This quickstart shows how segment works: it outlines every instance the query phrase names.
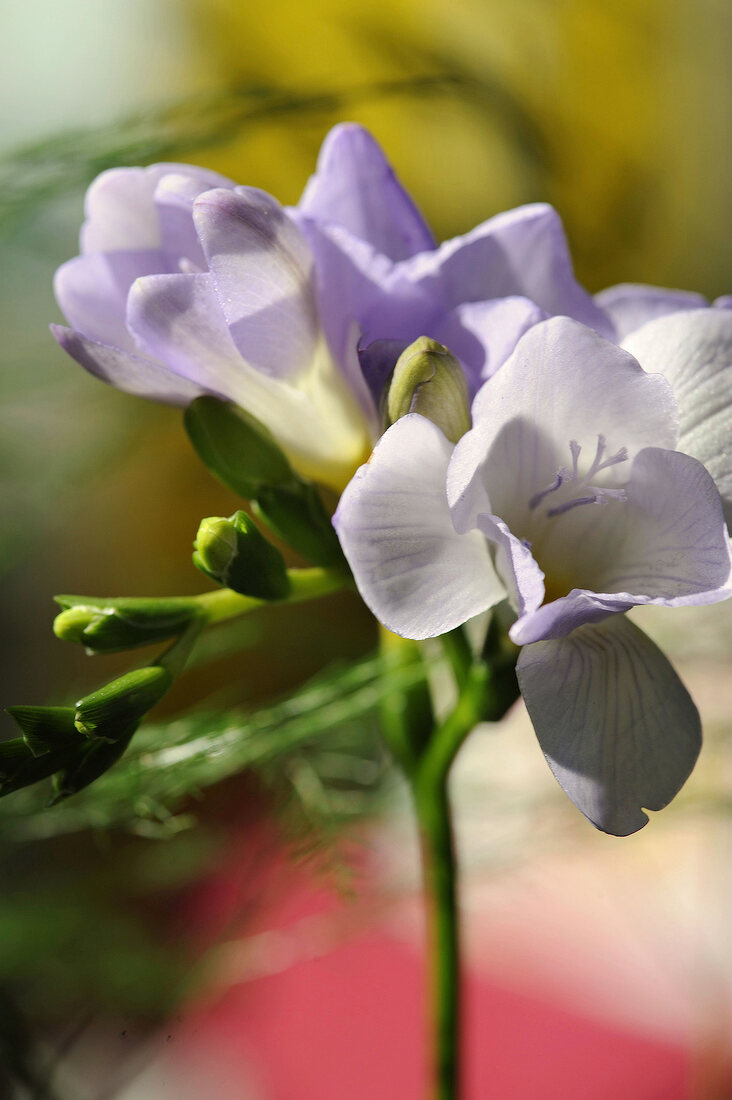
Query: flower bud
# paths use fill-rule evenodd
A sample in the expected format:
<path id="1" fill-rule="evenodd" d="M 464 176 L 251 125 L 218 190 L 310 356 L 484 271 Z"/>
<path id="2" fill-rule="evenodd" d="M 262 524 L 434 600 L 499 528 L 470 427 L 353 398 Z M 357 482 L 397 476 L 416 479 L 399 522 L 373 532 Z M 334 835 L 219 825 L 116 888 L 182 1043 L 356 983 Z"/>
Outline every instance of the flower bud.
<path id="1" fill-rule="evenodd" d="M 393 372 L 387 396 L 387 420 L 389 425 L 409 413 L 418 413 L 437 424 L 451 442 L 456 443 L 471 428 L 467 383 L 460 363 L 443 345 L 423 335 L 415 341 L 400 355 Z"/>
<path id="2" fill-rule="evenodd" d="M 261 533 L 252 519 L 242 510 L 228 518 L 210 517 L 201 522 L 194 544 L 193 562 L 199 569 L 218 583 L 242 594 L 266 600 L 276 600 L 286 597 L 290 587 L 284 560 L 281 554 Z"/>
<path id="3" fill-rule="evenodd" d="M 90 651 L 108 653 L 153 643 L 182 633 L 198 609 L 194 600 L 183 598 L 158 599 L 132 598 L 105 599 L 101 598 L 63 595 L 54 598 L 63 609 L 54 622 L 54 633 L 62 640 L 81 643 Z"/>
<path id="4" fill-rule="evenodd" d="M 131 726 L 136 724 L 166 693 L 172 681 L 171 673 L 157 664 L 131 671 L 78 701 L 75 710 L 75 728 L 89 738 L 103 738 L 109 741 L 117 741 L 127 734 Z"/>
<path id="5" fill-rule="evenodd" d="M 121 732 L 118 738 L 112 742 L 99 739 L 87 740 L 74 756 L 64 767 L 55 769 L 54 780 L 55 793 L 49 804 L 53 806 L 88 786 L 112 767 L 126 750 L 138 724 L 134 723 L 131 727 Z"/>
<path id="6" fill-rule="evenodd" d="M 81 746 L 89 743 L 74 727 L 74 708 L 17 706 L 8 708 L 8 712 L 23 730 L 23 737 L 6 741 L 0 744 L 0 797 L 47 778 L 71 762 Z"/>

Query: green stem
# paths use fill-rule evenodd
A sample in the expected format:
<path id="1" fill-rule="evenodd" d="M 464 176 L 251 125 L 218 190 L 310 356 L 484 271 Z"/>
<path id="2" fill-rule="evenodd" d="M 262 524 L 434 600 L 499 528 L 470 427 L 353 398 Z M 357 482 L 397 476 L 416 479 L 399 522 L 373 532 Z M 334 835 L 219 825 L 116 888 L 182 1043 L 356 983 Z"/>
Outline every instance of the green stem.
<path id="1" fill-rule="evenodd" d="M 430 961 L 430 993 L 431 1049 L 434 1054 L 432 1100 L 458 1100 L 460 1093 L 460 1008 L 461 1000 L 459 920 L 457 890 L 457 866 L 448 790 L 449 773 L 458 751 L 467 735 L 480 719 L 489 673 L 485 664 L 479 662 L 463 667 L 463 685 L 456 707 L 435 731 L 410 778 L 411 786 L 419 828 L 423 870 L 423 883 L 428 921 L 428 957 Z"/>
<path id="2" fill-rule="evenodd" d="M 310 568 L 287 570 L 291 588 L 286 598 L 277 603 L 296 603 L 330 594 L 352 586 L 352 579 L 341 570 L 314 567 Z M 198 595 L 195 599 L 203 611 L 209 624 L 228 620 L 267 605 L 272 602 L 239 594 L 229 589 L 224 588 Z"/>
<path id="3" fill-rule="evenodd" d="M 420 834 L 424 890 L 427 913 L 427 950 L 430 963 L 429 986 L 429 1015 L 431 1031 L 432 1071 L 432 1097 L 436 1100 L 458 1100 L 460 1093 L 460 1015 L 461 1001 L 459 920 L 457 898 L 457 868 L 446 775 L 438 782 L 417 782 L 414 787 L 414 799 Z"/>

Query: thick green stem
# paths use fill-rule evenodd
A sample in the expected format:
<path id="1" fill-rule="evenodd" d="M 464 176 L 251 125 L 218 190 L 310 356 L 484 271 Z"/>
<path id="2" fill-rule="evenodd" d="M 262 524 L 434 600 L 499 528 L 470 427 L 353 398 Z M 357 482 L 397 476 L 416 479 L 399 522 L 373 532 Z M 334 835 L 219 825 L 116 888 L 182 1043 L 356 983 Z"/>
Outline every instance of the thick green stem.
<path id="1" fill-rule="evenodd" d="M 414 789 L 414 799 L 419 827 L 427 918 L 428 956 L 430 960 L 429 987 L 429 1015 L 431 1032 L 432 1086 L 431 1097 L 435 1100 L 458 1100 L 460 1093 L 460 1020 L 461 998 L 459 918 L 457 899 L 457 870 L 446 774 L 440 782 L 416 782 Z"/>
<path id="2" fill-rule="evenodd" d="M 431 1100 L 460 1100 L 460 1010 L 461 1000 L 459 922 L 457 890 L 457 866 L 448 790 L 448 778 L 452 764 L 466 736 L 480 719 L 489 672 L 483 663 L 475 663 L 464 668 L 462 689 L 455 708 L 434 732 L 410 778 L 420 836 L 423 870 L 423 885 L 427 913 L 430 998 L 431 1046 L 433 1061 Z"/>
<path id="3" fill-rule="evenodd" d="M 287 597 L 278 603 L 295 603 L 323 596 L 352 586 L 352 579 L 341 570 L 314 567 L 301 569 L 290 569 L 287 574 L 290 582 L 290 590 Z M 254 597 L 246 596 L 225 588 L 199 595 L 195 599 L 204 612 L 208 623 L 215 623 L 231 619 L 266 605 L 271 602 Z"/>

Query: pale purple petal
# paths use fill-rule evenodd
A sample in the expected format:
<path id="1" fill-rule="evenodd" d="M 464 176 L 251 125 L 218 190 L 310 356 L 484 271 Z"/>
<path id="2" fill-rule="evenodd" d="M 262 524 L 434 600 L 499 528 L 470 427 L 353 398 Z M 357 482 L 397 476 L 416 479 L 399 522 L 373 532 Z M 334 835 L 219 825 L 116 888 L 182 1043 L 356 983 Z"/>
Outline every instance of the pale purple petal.
<path id="1" fill-rule="evenodd" d="M 306 240 L 281 206 L 270 196 L 253 188 L 239 188 L 234 192 L 220 189 L 206 192 L 194 203 L 194 220 L 214 282 L 220 306 L 240 354 L 259 371 L 276 378 L 292 378 L 307 368 L 315 353 L 320 331 L 313 285 L 313 261 Z"/>
<path id="2" fill-rule="evenodd" d="M 217 392 L 202 387 L 175 373 L 158 362 L 93 341 L 78 333 L 59 325 L 51 325 L 51 332 L 61 347 L 91 374 L 121 390 L 126 393 L 173 405 L 188 405 L 193 399 L 205 393 Z"/>
<path id="3" fill-rule="evenodd" d="M 494 376 L 483 385 L 472 406 L 474 428 L 458 443 L 448 476 L 448 495 L 457 529 L 466 530 L 475 525 L 477 511 L 489 511 L 502 517 L 514 531 L 519 529 L 534 494 L 546 487 L 562 466 L 570 463 L 570 443 L 578 442 L 584 455 L 593 455 L 602 435 L 607 456 L 626 450 L 628 462 L 645 446 L 675 447 L 678 431 L 676 405 L 670 385 L 659 375 L 646 374 L 631 355 L 569 318 L 557 317 L 533 326 L 520 340 L 513 354 Z M 486 492 L 491 508 L 483 505 Z"/>
<path id="4" fill-rule="evenodd" d="M 375 249 L 394 260 L 404 259 L 420 251 L 433 248 L 435 243 L 431 233 L 413 202 L 398 180 L 376 141 L 362 126 L 354 123 L 343 123 L 333 128 L 324 141 L 318 161 L 317 172 L 308 183 L 299 204 L 302 213 L 319 222 L 332 222 L 342 226 L 355 236 L 371 244 Z"/>
<path id="5" fill-rule="evenodd" d="M 293 212 L 307 238 L 315 258 L 319 304 L 323 325 L 335 355 L 341 356 L 350 320 L 358 322 L 364 346 L 381 339 L 405 340 L 407 344 L 421 335 L 430 335 L 435 321 L 445 313 L 444 306 L 407 278 L 400 275 L 400 267 L 366 242 L 354 236 L 341 226 L 318 223 Z"/>
<path id="6" fill-rule="evenodd" d="M 576 578 L 577 587 L 564 596 L 518 619 L 511 629 L 511 637 L 518 645 L 560 637 L 581 625 L 637 605 L 656 604 L 664 606 L 700 605 L 722 601 L 732 596 L 732 556 L 720 499 L 713 481 L 700 462 L 682 453 L 651 448 L 641 451 L 634 461 L 624 503 L 586 505 L 553 519 L 542 547 L 542 561 L 557 560 L 557 569 Z"/>
<path id="7" fill-rule="evenodd" d="M 126 328 L 125 317 L 127 299 L 130 287 L 139 276 L 161 273 L 167 269 L 166 260 L 159 251 L 120 251 L 107 253 L 95 253 L 78 256 L 64 264 L 57 270 L 54 280 L 54 292 L 59 305 L 70 324 L 77 330 L 91 339 L 132 351 L 135 345 Z"/>
<path id="8" fill-rule="evenodd" d="M 242 405 L 245 367 L 221 313 L 213 287 L 211 274 L 156 274 L 135 282 L 129 297 L 127 323 L 140 349 L 206 389 L 215 391 Z"/>
<path id="9" fill-rule="evenodd" d="M 210 273 L 155 276 L 137 281 L 129 296 L 128 323 L 141 347 L 207 390 L 222 395 L 251 412 L 271 430 L 301 472 L 340 489 L 363 456 L 368 444 L 366 425 L 349 392 L 338 377 L 329 374 L 329 361 L 322 362 L 322 344 L 303 389 L 261 372 L 241 357 L 222 315 Z"/>
<path id="10" fill-rule="evenodd" d="M 441 635 L 504 598 L 506 593 L 492 566 L 485 538 L 476 531 L 458 536 L 452 524 L 445 494 L 445 475 L 452 447 L 434 423 L 414 413 L 398 420 L 380 440 L 368 464 L 361 467 L 342 495 L 333 521 L 362 596 L 379 621 L 395 633 L 415 639 Z"/>
<path id="11" fill-rule="evenodd" d="M 81 231 L 81 252 L 131 250 L 155 250 L 161 248 L 161 238 L 154 196 L 159 181 L 167 174 L 185 175 L 206 189 L 231 185 L 229 181 L 214 172 L 186 164 L 162 163 L 143 168 L 119 168 L 108 170 L 96 178 L 87 192 L 85 203 L 86 220 Z"/>
<path id="12" fill-rule="evenodd" d="M 629 835 L 646 825 L 648 818 L 643 809 L 660 810 L 674 798 L 692 771 L 701 746 L 701 725 L 695 705 L 667 659 L 649 638 L 623 616 L 616 616 L 600 624 L 581 628 L 566 638 L 526 646 L 519 656 L 517 670 L 520 687 L 541 747 L 558 782 L 580 811 L 600 830 L 619 836 Z"/>
<path id="13" fill-rule="evenodd" d="M 732 521 L 732 311 L 715 308 L 671 315 L 649 323 L 630 336 L 625 345 L 646 370 L 662 372 L 672 386 L 679 406 L 680 420 L 679 448 L 703 462 L 714 479 L 725 502 L 728 518 Z"/>
<path id="14" fill-rule="evenodd" d="M 712 304 L 713 308 L 724 309 L 732 309 L 732 295 L 724 295 L 715 299 Z"/>
<path id="15" fill-rule="evenodd" d="M 661 316 L 686 310 L 694 310 L 705 307 L 708 303 L 702 295 L 688 291 L 663 288 L 640 284 L 620 284 L 606 289 L 595 295 L 595 301 L 610 317 L 616 329 L 615 339 L 620 343 L 631 333 L 649 321 Z"/>
<path id="16" fill-rule="evenodd" d="M 514 350 L 521 336 L 536 324 L 547 318 L 547 314 L 533 302 L 526 298 L 511 296 L 488 301 L 466 303 L 447 314 L 434 327 L 433 336 L 448 347 L 459 359 L 465 369 L 471 394 L 475 394 L 480 385 L 500 368 Z"/>
<path id="17" fill-rule="evenodd" d="M 359 362 L 361 371 L 370 391 L 375 408 L 379 407 L 386 387 L 399 357 L 409 344 L 404 340 L 387 340 L 375 341 L 367 346 L 358 349 Z"/>
<path id="18" fill-rule="evenodd" d="M 207 266 L 205 256 L 193 221 L 193 205 L 196 197 L 215 187 L 221 187 L 223 182 L 214 184 L 193 175 L 169 173 L 162 177 L 155 190 L 154 199 L 160 232 L 161 249 L 166 258 L 167 268 L 170 272 L 206 271 Z"/>
<path id="19" fill-rule="evenodd" d="M 606 315 L 575 279 L 566 239 L 560 218 L 553 208 L 544 204 L 532 204 L 495 216 L 464 236 L 446 242 L 433 252 L 419 255 L 401 265 L 404 275 L 421 286 L 448 309 L 462 304 L 509 296 L 528 297 L 549 315 L 568 315 L 612 338 L 614 330 Z"/>

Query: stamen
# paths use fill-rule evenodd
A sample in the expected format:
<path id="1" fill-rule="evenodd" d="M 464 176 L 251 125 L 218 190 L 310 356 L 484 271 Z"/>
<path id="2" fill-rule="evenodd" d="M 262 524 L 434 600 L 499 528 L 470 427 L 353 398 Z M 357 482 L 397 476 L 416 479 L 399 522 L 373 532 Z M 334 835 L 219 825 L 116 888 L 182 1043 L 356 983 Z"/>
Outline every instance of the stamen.
<path id="1" fill-rule="evenodd" d="M 530 511 L 534 509 L 542 502 L 545 497 L 560 488 L 564 482 L 563 471 L 561 470 L 556 473 L 555 481 L 549 486 L 533 495 L 530 499 L 529 504 Z"/>
<path id="2" fill-rule="evenodd" d="M 576 480 L 578 476 L 578 461 L 581 451 L 581 447 L 576 440 L 571 440 L 569 444 L 573 462 L 573 472 L 572 470 L 573 478 Z"/>
<path id="3" fill-rule="evenodd" d="M 586 504 L 598 503 L 604 506 L 611 500 L 623 502 L 627 500 L 627 495 L 625 491 L 621 489 L 608 489 L 598 488 L 591 491 L 587 496 L 575 498 L 547 511 L 547 517 L 554 517 L 565 513 L 579 506 Z"/>

